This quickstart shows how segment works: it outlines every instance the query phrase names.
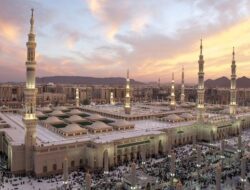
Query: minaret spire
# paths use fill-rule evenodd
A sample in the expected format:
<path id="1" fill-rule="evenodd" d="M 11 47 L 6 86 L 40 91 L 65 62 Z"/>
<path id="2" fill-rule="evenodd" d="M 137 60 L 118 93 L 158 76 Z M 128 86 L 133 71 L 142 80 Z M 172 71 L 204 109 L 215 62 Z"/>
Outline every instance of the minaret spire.
<path id="1" fill-rule="evenodd" d="M 175 86 L 174 77 L 174 73 L 172 73 L 172 77 L 171 88 L 171 97 L 170 106 L 171 110 L 174 110 L 176 108 L 175 93 Z"/>
<path id="2" fill-rule="evenodd" d="M 200 53 L 198 62 L 199 66 L 198 79 L 198 84 L 197 93 L 198 97 L 197 102 L 197 121 L 199 122 L 203 122 L 204 120 L 204 109 L 205 111 L 204 102 L 204 95 L 205 91 L 204 86 L 204 62 L 202 52 L 203 48 L 202 43 L 202 38 L 201 40 L 200 49 Z"/>
<path id="3" fill-rule="evenodd" d="M 131 105 L 130 90 L 130 81 L 129 74 L 129 70 L 127 70 L 126 86 L 125 93 L 125 103 L 124 107 L 125 111 L 126 114 L 130 114 L 131 112 Z"/>
<path id="4" fill-rule="evenodd" d="M 235 115 L 237 111 L 236 94 L 237 94 L 236 85 L 236 68 L 235 53 L 234 46 L 233 49 L 232 56 L 231 73 L 231 81 L 230 98 L 230 109 L 229 111 L 231 116 L 235 116 Z"/>
<path id="5" fill-rule="evenodd" d="M 182 78 L 181 91 L 181 101 L 179 102 L 184 103 L 185 99 L 185 91 L 184 78 L 184 68 L 182 65 Z"/>
<path id="6" fill-rule="evenodd" d="M 200 55 L 202 55 L 203 46 L 202 45 L 202 37 L 200 40 Z"/>
<path id="7" fill-rule="evenodd" d="M 28 42 L 26 43 L 27 49 L 26 71 L 26 87 L 24 91 L 25 103 L 25 112 L 23 117 L 23 121 L 25 125 L 25 169 L 26 173 L 31 173 L 34 169 L 33 151 L 36 143 L 36 127 L 37 123 L 36 112 L 36 94 L 37 92 L 35 80 L 36 76 L 35 75 L 36 66 L 35 53 L 36 44 L 35 40 L 34 27 L 34 11 L 32 8 L 31 13 L 32 11 L 30 22 L 31 25 L 30 32 L 28 35 Z"/>
<path id="8" fill-rule="evenodd" d="M 34 16 L 33 12 L 34 14 L 34 10 L 32 7 L 31 12 L 30 26 L 31 24 L 30 29 L 30 33 L 34 33 Z"/>
<path id="9" fill-rule="evenodd" d="M 233 46 L 233 54 L 232 52 L 233 57 L 233 61 L 235 61 L 235 50 Z"/>

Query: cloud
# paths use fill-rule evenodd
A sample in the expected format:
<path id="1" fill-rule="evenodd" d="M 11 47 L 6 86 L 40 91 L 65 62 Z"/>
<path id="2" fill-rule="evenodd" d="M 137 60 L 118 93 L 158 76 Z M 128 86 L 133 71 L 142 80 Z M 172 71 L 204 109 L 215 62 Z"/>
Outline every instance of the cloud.
<path id="1" fill-rule="evenodd" d="M 137 32 L 137 31 L 141 31 L 142 28 L 148 23 L 150 15 L 151 15 L 150 6 L 148 6 L 152 3 L 146 3 L 146 2 L 143 4 L 139 2 L 133 1 L 123 1 L 101 0 L 88 0 L 88 5 L 91 12 L 97 19 L 99 19 L 106 29 L 106 33 L 108 38 L 113 38 L 122 28 L 123 27 L 128 26 L 133 30 Z"/>
<path id="2" fill-rule="evenodd" d="M 19 37 L 19 32 L 20 30 L 18 26 L 13 25 L 10 23 L 8 23 L 2 20 L 0 20 L 0 38 L 6 39 L 7 40 L 12 43 L 14 43 L 18 41 L 20 36 Z"/>

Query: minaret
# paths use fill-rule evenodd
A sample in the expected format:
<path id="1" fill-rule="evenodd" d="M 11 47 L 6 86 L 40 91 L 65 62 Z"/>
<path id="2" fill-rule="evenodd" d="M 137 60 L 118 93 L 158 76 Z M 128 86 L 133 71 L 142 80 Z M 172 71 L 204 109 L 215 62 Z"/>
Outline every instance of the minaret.
<path id="1" fill-rule="evenodd" d="M 66 188 L 68 185 L 68 160 L 66 156 L 63 162 L 63 183 Z"/>
<path id="2" fill-rule="evenodd" d="M 114 96 L 113 92 L 110 92 L 110 103 L 111 105 L 115 105 Z"/>
<path id="3" fill-rule="evenodd" d="M 236 72 L 235 55 L 234 49 L 233 47 L 233 52 L 232 54 L 233 58 L 231 66 L 231 82 L 230 99 L 230 114 L 231 116 L 235 116 L 237 110 L 235 109 L 237 109 L 236 98 Z"/>
<path id="4" fill-rule="evenodd" d="M 36 95 L 37 91 L 35 81 L 35 70 L 36 66 L 35 55 L 35 50 L 36 46 L 34 30 L 34 18 L 33 13 L 34 9 L 31 9 L 32 12 L 30 22 L 31 26 L 30 28 L 30 32 L 28 35 L 28 42 L 26 43 L 27 49 L 26 73 L 26 87 L 24 91 L 25 101 L 25 112 L 23 117 L 23 121 L 25 126 L 25 169 L 26 173 L 30 173 L 33 171 L 34 167 L 33 152 L 33 148 L 36 143 L 36 127 L 37 123 L 36 112 Z"/>
<path id="5" fill-rule="evenodd" d="M 137 183 L 136 176 L 136 164 L 133 162 L 131 165 L 131 176 L 132 180 L 131 183 L 131 187 L 134 187 L 135 188 Z"/>
<path id="6" fill-rule="evenodd" d="M 204 66 L 204 62 L 202 52 L 203 47 L 202 46 L 202 38 L 201 40 L 200 49 L 200 53 L 198 62 L 199 66 L 198 79 L 198 87 L 197 92 L 198 96 L 197 105 L 197 121 L 200 122 L 204 122 L 204 108 L 205 110 L 204 103 L 204 91 L 205 93 L 204 86 L 204 70 L 203 72 Z"/>
<path id="7" fill-rule="evenodd" d="M 184 103 L 185 99 L 185 92 L 184 79 L 184 67 L 182 67 L 182 78 L 181 91 L 181 101 L 180 99 L 181 104 Z"/>
<path id="8" fill-rule="evenodd" d="M 124 107 L 125 111 L 125 114 L 130 114 L 131 112 L 131 106 L 130 91 L 130 81 L 129 74 L 129 70 L 127 70 L 126 86 L 125 99 L 125 103 Z"/>
<path id="9" fill-rule="evenodd" d="M 171 99 L 170 106 L 171 110 L 174 110 L 176 108 L 175 93 L 175 86 L 174 77 L 174 73 L 172 73 L 172 77 L 171 88 Z"/>
<path id="10" fill-rule="evenodd" d="M 79 90 L 80 89 L 76 88 L 76 107 L 79 107 L 80 103 L 79 105 Z"/>
<path id="11" fill-rule="evenodd" d="M 215 172 L 216 177 L 215 175 L 216 183 L 216 190 L 221 190 L 221 173 L 222 173 L 220 164 L 216 166 L 218 167 L 215 168 L 216 171 Z"/>
<path id="12" fill-rule="evenodd" d="M 162 87 L 161 86 L 160 77 L 158 80 L 158 88 Z"/>
<path id="13" fill-rule="evenodd" d="M 90 172 L 88 172 L 85 177 L 85 182 L 86 184 L 85 189 L 87 190 L 91 190 L 91 183 L 92 185 L 91 175 L 88 173 Z"/>
<path id="14" fill-rule="evenodd" d="M 176 171 L 176 162 L 175 164 L 176 160 L 176 154 L 173 152 L 171 152 L 170 159 L 170 175 L 171 179 L 170 183 L 172 187 L 174 183 L 174 179 Z"/>

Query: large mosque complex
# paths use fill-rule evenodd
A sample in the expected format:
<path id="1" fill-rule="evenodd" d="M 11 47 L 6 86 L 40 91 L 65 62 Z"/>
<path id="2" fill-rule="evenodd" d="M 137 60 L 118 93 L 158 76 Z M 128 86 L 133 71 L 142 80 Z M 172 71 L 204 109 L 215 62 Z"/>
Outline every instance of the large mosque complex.
<path id="1" fill-rule="evenodd" d="M 231 94 L 230 105 L 224 106 L 222 111 L 216 111 L 216 106 L 205 104 L 204 95 L 205 90 L 204 83 L 204 62 L 202 40 L 200 47 L 198 79 L 197 91 L 198 95 L 197 104 L 185 102 L 184 69 L 182 69 L 181 99 L 176 101 L 174 75 L 172 73 L 171 92 L 171 100 L 167 102 L 160 102 L 140 103 L 132 102 L 130 79 L 128 70 L 125 84 L 126 94 L 124 105 L 116 104 L 111 93 L 110 104 L 100 105 L 79 105 L 79 91 L 76 86 L 75 106 L 60 106 L 36 107 L 36 67 L 35 52 L 36 46 L 33 9 L 30 21 L 30 31 L 28 35 L 27 50 L 26 72 L 25 109 L 17 113 L 4 110 L 0 111 L 0 151 L 7 156 L 7 167 L 13 174 L 33 174 L 37 176 L 46 176 L 80 168 L 85 168 L 89 170 L 102 169 L 108 174 L 110 167 L 121 165 L 125 162 L 141 159 L 145 161 L 149 158 L 168 154 L 172 148 L 181 145 L 189 144 L 195 141 L 200 142 L 211 142 L 231 136 L 237 136 L 243 130 L 250 127 L 250 107 L 237 107 L 236 96 L 236 68 L 235 53 L 233 49 L 231 68 Z"/>

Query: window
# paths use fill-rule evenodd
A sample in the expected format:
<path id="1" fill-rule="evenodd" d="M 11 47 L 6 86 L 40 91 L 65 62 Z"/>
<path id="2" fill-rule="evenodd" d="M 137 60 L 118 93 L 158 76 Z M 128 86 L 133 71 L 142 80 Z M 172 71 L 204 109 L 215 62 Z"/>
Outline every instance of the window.
<path id="1" fill-rule="evenodd" d="M 55 164 L 53 164 L 53 171 L 56 171 L 57 169 L 57 165 Z"/>
<path id="2" fill-rule="evenodd" d="M 43 169 L 43 173 L 47 173 L 47 166 L 44 166 Z"/>
<path id="3" fill-rule="evenodd" d="M 80 166 L 82 166 L 83 162 L 82 158 L 81 160 L 80 158 Z"/>
<path id="4" fill-rule="evenodd" d="M 71 161 L 71 167 L 75 167 L 75 162 L 73 161 Z"/>

